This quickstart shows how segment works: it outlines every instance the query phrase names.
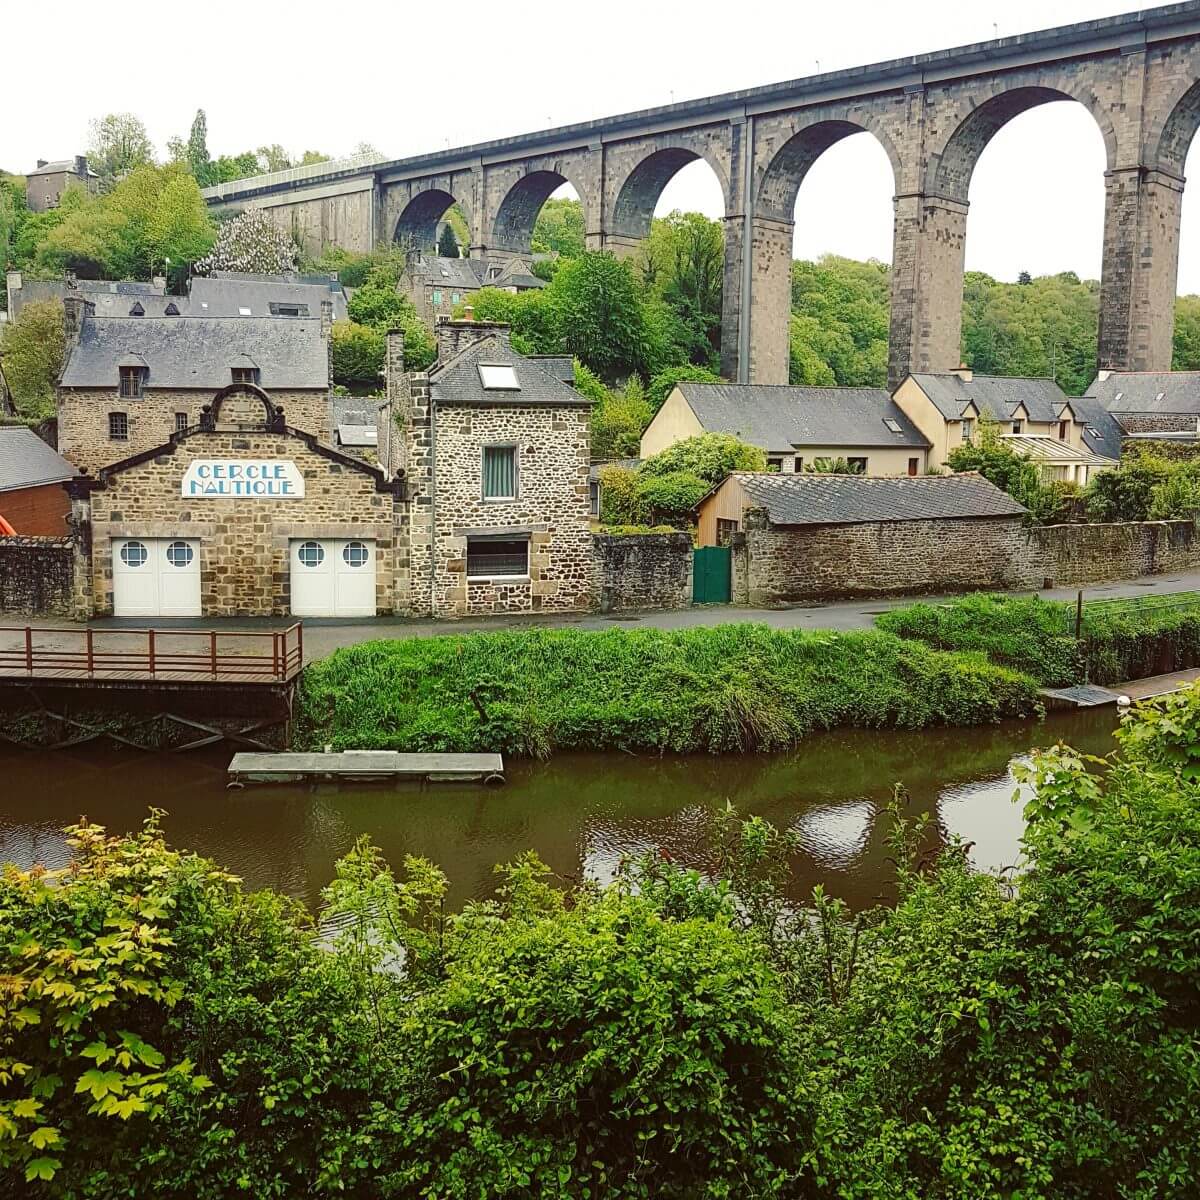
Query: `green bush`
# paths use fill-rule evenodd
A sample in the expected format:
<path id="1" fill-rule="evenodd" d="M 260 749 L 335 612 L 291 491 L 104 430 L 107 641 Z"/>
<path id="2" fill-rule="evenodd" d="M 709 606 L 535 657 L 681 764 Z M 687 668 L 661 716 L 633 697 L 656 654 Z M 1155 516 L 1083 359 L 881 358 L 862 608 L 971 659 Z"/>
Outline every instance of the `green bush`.
<path id="1" fill-rule="evenodd" d="M 921 728 L 930 725 L 978 724 L 1040 711 L 1033 681 L 971 654 L 947 654 L 884 633 L 812 633 L 741 624 L 680 631 L 543 629 L 366 643 L 341 650 L 305 671 L 299 711 L 299 738 L 302 745 L 428 751 L 497 751 L 542 757 L 560 749 L 733 752 L 785 749 L 815 730 L 840 726 Z"/>
<path id="2" fill-rule="evenodd" d="M 921 603 L 889 611 L 876 618 L 877 627 L 898 636 L 917 639 L 938 649 L 982 651 L 994 662 L 1029 675 L 1045 686 L 1066 686 L 1086 680 L 1105 685 L 1200 664 L 1200 597 L 1179 593 L 1170 605 L 1156 606 L 1152 601 L 1085 604 L 1080 640 L 1074 641 L 1075 605 L 1011 595 L 972 595 L 942 604 Z"/>
<path id="3" fill-rule="evenodd" d="M 682 529 L 694 524 L 696 506 L 712 488 L 706 480 L 689 471 L 681 470 L 663 474 L 638 475 L 637 494 L 640 509 L 651 523 L 666 523 Z"/>
<path id="4" fill-rule="evenodd" d="M 642 462 L 638 470 L 643 477 L 668 475 L 680 472 L 687 472 L 705 481 L 711 486 L 722 481 L 730 473 L 736 471 L 764 471 L 766 467 L 765 453 L 757 447 L 751 446 L 728 434 L 708 433 L 684 439 Z"/>

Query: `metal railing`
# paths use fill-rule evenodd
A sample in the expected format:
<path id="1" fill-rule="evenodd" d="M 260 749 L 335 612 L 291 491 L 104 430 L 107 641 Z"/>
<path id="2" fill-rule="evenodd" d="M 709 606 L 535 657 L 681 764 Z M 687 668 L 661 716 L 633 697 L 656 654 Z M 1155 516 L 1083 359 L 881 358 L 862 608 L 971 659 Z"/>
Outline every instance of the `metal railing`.
<path id="1" fill-rule="evenodd" d="M 1090 617 L 1123 617 L 1136 620 L 1140 618 L 1151 619 L 1169 613 L 1193 610 L 1200 611 L 1200 592 L 1157 593 L 1141 596 L 1087 599 L 1083 591 L 1079 591 L 1067 614 L 1068 633 L 1078 639 L 1082 636 L 1084 622 Z"/>
<path id="2" fill-rule="evenodd" d="M 217 681 L 286 682 L 299 673 L 304 661 L 302 624 L 298 622 L 281 630 L 233 631 L 170 629 L 115 629 L 24 627 L 0 627 L 0 677 L 57 678 L 106 678 L 146 676 L 155 679 L 176 676 L 206 677 Z"/>

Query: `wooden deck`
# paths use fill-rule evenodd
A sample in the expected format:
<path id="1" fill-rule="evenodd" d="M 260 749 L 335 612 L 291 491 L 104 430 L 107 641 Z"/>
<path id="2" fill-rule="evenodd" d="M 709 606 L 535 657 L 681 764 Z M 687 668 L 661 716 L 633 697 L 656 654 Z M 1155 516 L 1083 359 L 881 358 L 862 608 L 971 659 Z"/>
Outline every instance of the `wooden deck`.
<path id="1" fill-rule="evenodd" d="M 0 627 L 0 682 L 69 684 L 73 683 L 122 686 L 145 684 L 284 686 L 297 678 L 303 668 L 303 631 L 300 622 L 282 630 L 238 631 L 172 629 L 121 629 Z"/>
<path id="2" fill-rule="evenodd" d="M 342 780 L 350 782 L 394 781 L 403 780 L 504 782 L 502 755 L 492 753 L 472 754 L 409 753 L 388 751 L 348 751 L 337 753 L 239 753 L 234 755 L 229 767 L 231 783 L 284 783 L 311 780 Z"/>

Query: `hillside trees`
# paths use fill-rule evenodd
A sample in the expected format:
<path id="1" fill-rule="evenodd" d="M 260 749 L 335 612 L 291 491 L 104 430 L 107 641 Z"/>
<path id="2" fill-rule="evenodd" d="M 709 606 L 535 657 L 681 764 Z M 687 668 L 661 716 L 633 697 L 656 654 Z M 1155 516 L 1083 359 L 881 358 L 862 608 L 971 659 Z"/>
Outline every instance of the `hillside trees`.
<path id="1" fill-rule="evenodd" d="M 3 360 L 3 369 L 17 415 L 32 420 L 41 420 L 54 414 L 55 385 L 63 367 L 65 356 L 64 311 L 61 301 L 48 300 L 24 304 L 18 320 L 0 327 L 0 356 Z"/>
<path id="2" fill-rule="evenodd" d="M 136 167 L 153 163 L 154 159 L 153 145 L 142 121 L 131 112 L 108 114 L 92 122 L 90 127 L 91 135 L 88 152 L 89 167 L 100 176 L 102 187 L 107 188 Z"/>

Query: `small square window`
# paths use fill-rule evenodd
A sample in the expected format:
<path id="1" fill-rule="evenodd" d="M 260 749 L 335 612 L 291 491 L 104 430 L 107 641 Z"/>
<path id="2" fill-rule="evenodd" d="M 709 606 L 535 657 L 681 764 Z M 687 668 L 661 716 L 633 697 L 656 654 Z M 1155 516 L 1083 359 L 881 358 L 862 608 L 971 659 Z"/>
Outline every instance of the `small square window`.
<path id="1" fill-rule="evenodd" d="M 136 366 L 123 366 L 119 368 L 120 386 L 119 390 L 121 398 L 139 398 L 143 395 L 144 379 L 144 369 Z"/>
<path id="2" fill-rule="evenodd" d="M 847 464 L 851 473 L 865 475 L 867 471 L 868 461 L 866 457 L 847 457 Z"/>
<path id="3" fill-rule="evenodd" d="M 235 367 L 231 369 L 232 382 L 236 384 L 257 384 L 259 375 L 259 370 L 255 367 Z"/>
<path id="4" fill-rule="evenodd" d="M 913 477 L 917 476 L 919 472 L 919 458 L 913 457 L 908 458 L 908 467 L 907 472 L 908 476 Z"/>
<path id="5" fill-rule="evenodd" d="M 1021 434 L 1023 430 L 1023 421 L 1019 420 L 1014 420 L 1012 423 L 1012 434 Z"/>
<path id="6" fill-rule="evenodd" d="M 482 471 L 483 477 L 483 498 L 489 500 L 508 500 L 515 499 L 517 495 L 517 449 L 513 446 L 488 446 L 483 449 Z"/>
<path id="7" fill-rule="evenodd" d="M 518 578 L 527 577 L 529 573 L 529 543 L 527 539 L 515 540 L 467 539 L 467 578 Z"/>
<path id="8" fill-rule="evenodd" d="M 520 384 L 516 376 L 515 369 L 511 364 L 493 364 L 479 363 L 478 369 L 482 385 L 485 390 L 520 390 Z"/>
<path id="9" fill-rule="evenodd" d="M 963 419 L 961 422 L 962 439 L 964 443 L 971 443 L 974 430 L 974 421 L 971 419 Z"/>
<path id="10" fill-rule="evenodd" d="M 128 418 L 126 413 L 114 411 L 108 414 L 109 434 L 110 440 L 128 440 Z"/>
<path id="11" fill-rule="evenodd" d="M 766 468 L 768 472 L 778 473 L 782 472 L 783 461 L 782 458 L 775 457 L 766 459 Z"/>
<path id="12" fill-rule="evenodd" d="M 903 432 L 902 428 L 898 422 L 893 418 L 885 418 L 884 421 L 885 426 L 892 432 L 898 434 Z"/>
<path id="13" fill-rule="evenodd" d="M 251 316 L 252 312 L 251 308 L 244 306 L 240 306 L 238 311 L 240 316 L 247 317 Z"/>
<path id="14" fill-rule="evenodd" d="M 186 431 L 188 427 L 188 414 L 185 412 L 176 412 L 174 416 L 175 424 L 175 430 L 177 433 Z"/>
<path id="15" fill-rule="evenodd" d="M 457 292 L 453 292 L 451 298 L 452 304 L 458 304 L 460 300 L 460 294 Z"/>
<path id="16" fill-rule="evenodd" d="M 441 306 L 442 300 L 442 292 L 438 289 L 434 289 L 432 293 L 432 302 L 434 306 Z"/>

